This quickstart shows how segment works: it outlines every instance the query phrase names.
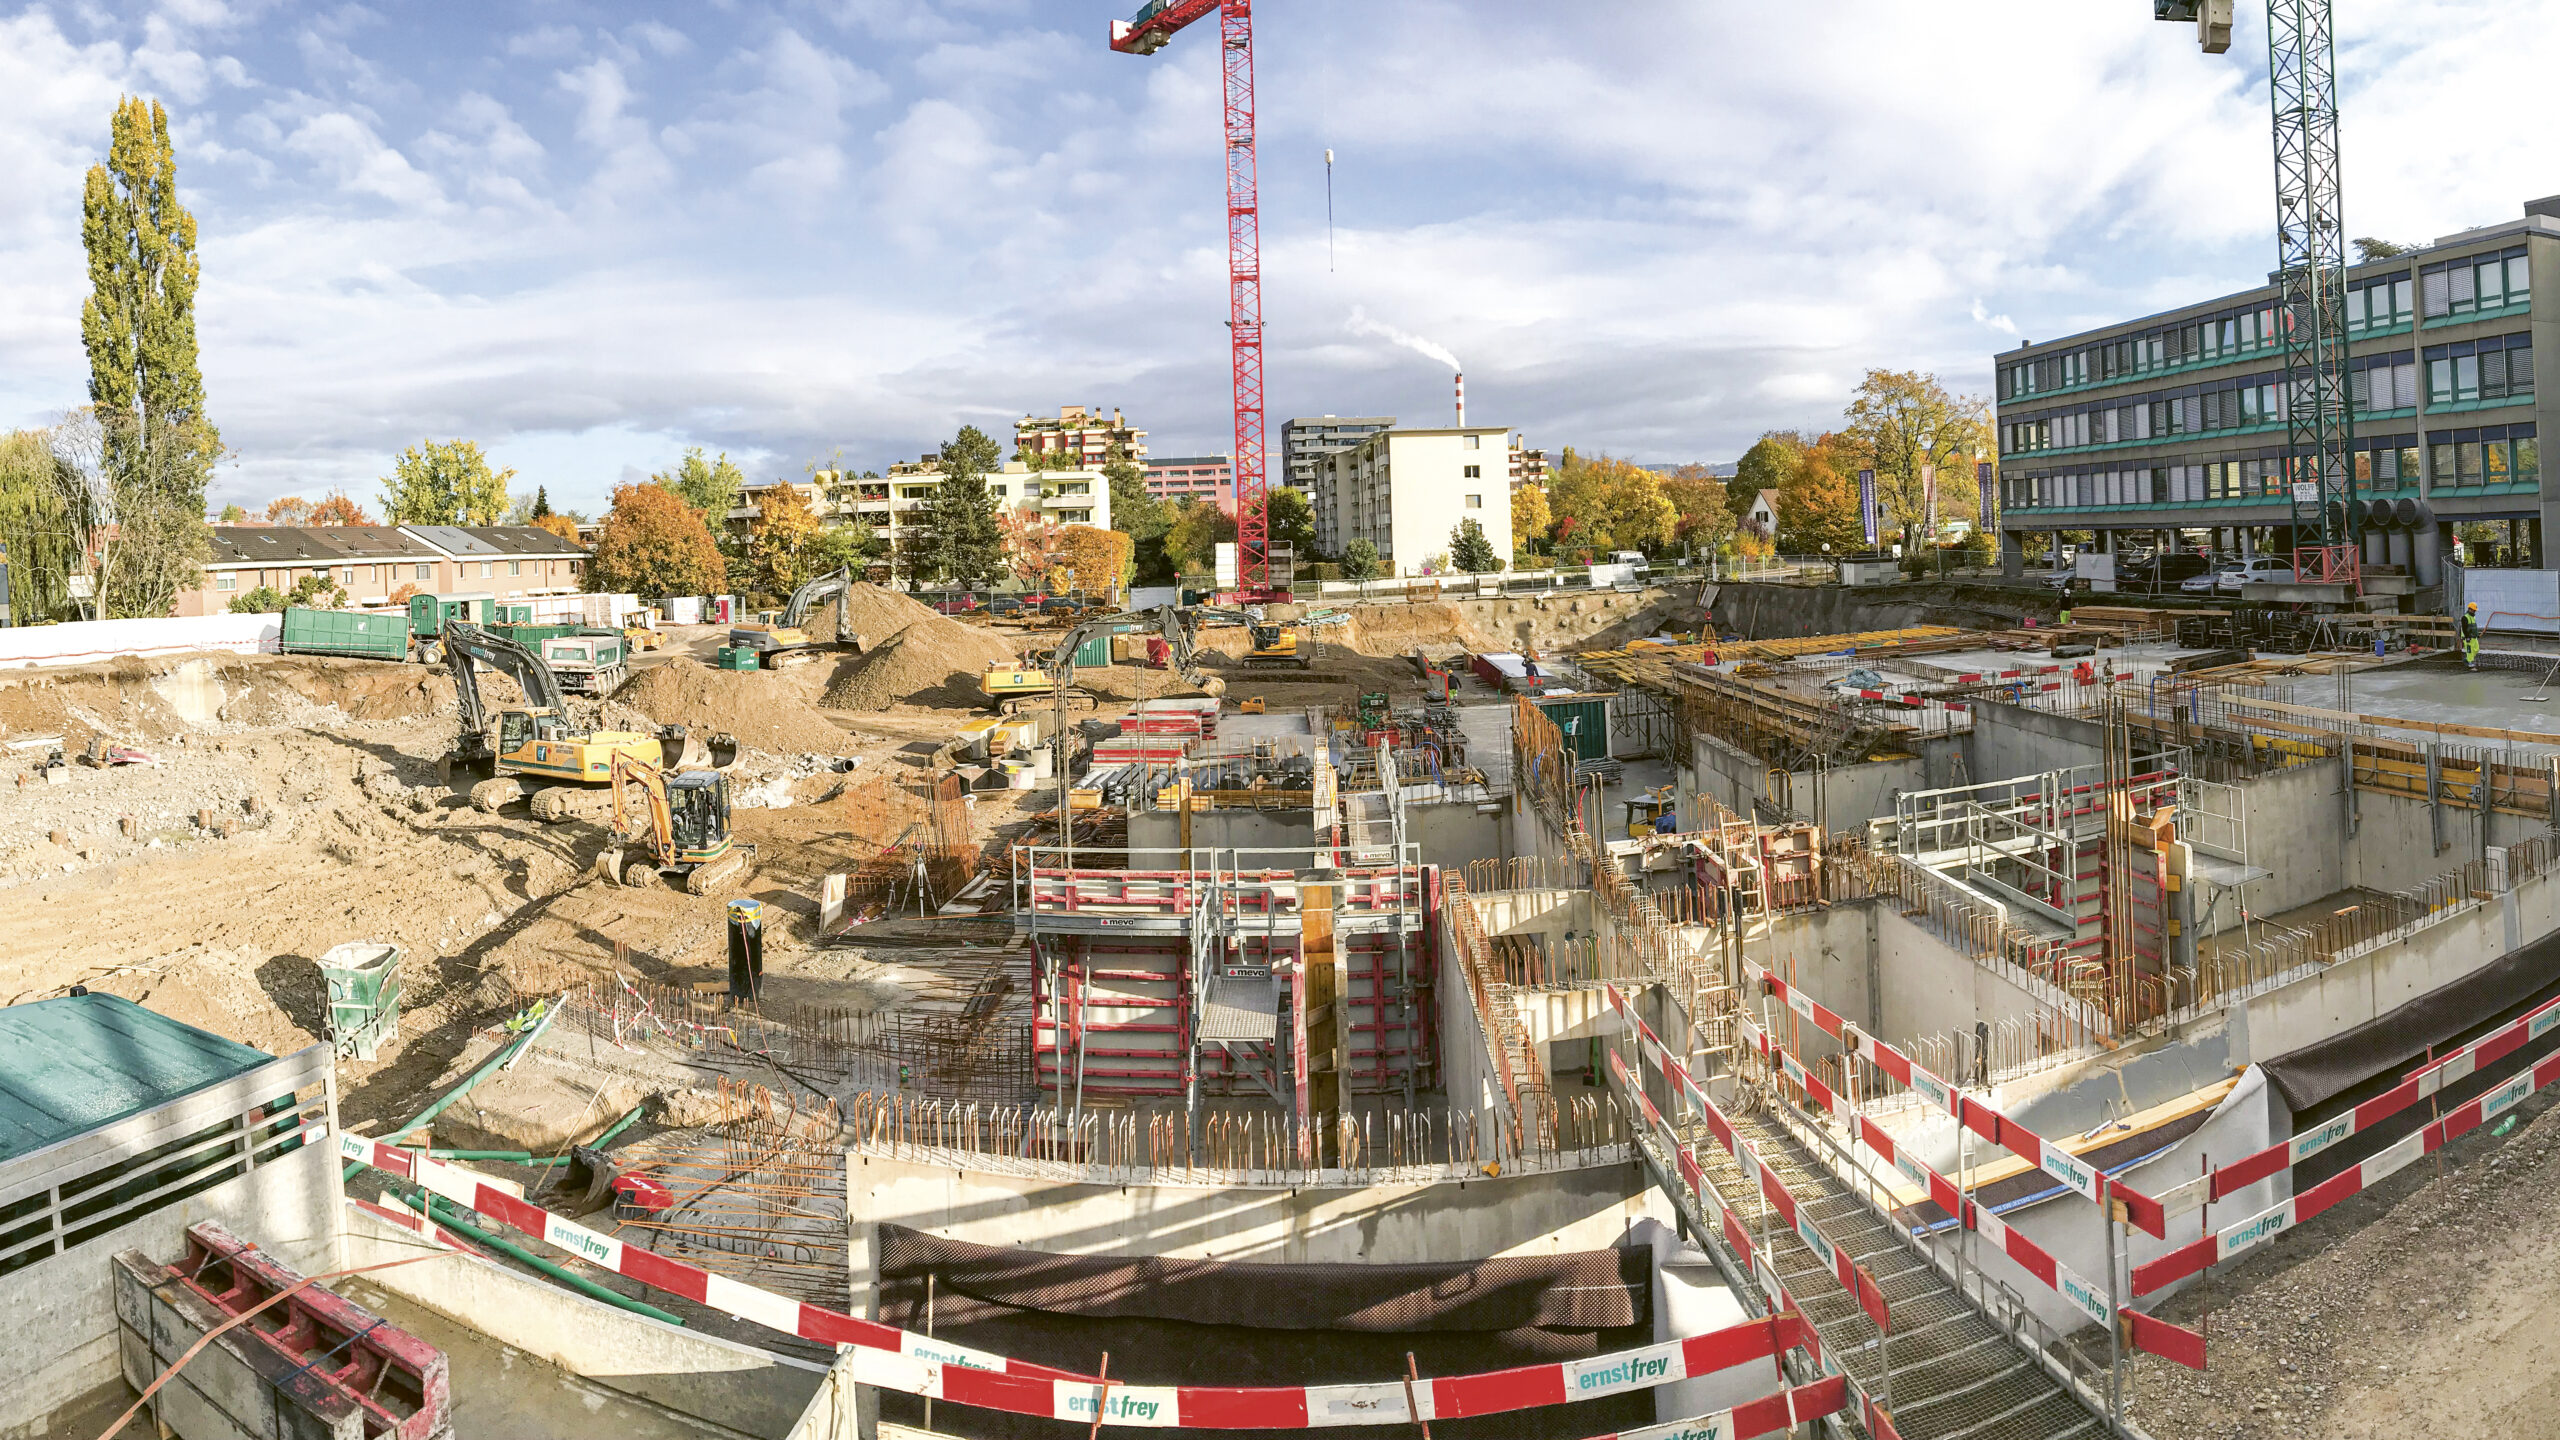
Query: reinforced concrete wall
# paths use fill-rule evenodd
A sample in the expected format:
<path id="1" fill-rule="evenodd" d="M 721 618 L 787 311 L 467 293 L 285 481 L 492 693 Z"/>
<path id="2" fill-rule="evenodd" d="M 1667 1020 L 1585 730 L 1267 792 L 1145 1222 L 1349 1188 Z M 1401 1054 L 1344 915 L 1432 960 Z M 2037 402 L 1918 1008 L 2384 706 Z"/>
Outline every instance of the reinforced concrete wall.
<path id="1" fill-rule="evenodd" d="M 2013 704 L 1976 701 L 1972 710 L 1972 726 L 1967 747 L 1969 770 L 1977 783 L 2102 762 L 2104 727 L 2095 722 L 2059 716 Z"/>
<path id="2" fill-rule="evenodd" d="M 2016 979 L 1954 950 L 1890 905 L 1872 904 L 1879 938 L 1882 1033 L 1896 1040 L 1937 1035 L 1960 1029 L 1970 1033 L 1976 1024 L 2049 1013 L 2052 1007 Z"/>
<path id="3" fill-rule="evenodd" d="M 1884 952 L 1879 915 L 1885 906 L 1873 898 L 1834 903 L 1826 908 L 1777 916 L 1769 922 L 1769 944 L 1756 951 L 1747 936 L 1743 951 L 1807 992 L 1822 1005 L 1873 1033 L 1902 1033 L 1885 999 L 1884 970 L 1889 966 L 1937 969 L 1965 962 L 1924 931 L 1902 942 L 1906 952 Z M 1816 1059 L 1838 1052 L 1839 1044 L 1818 1030 L 1806 1026 L 1799 1037 L 1806 1046 L 1799 1058 Z M 1935 957 L 1916 952 L 1924 945 L 1943 953 Z"/>
<path id="4" fill-rule="evenodd" d="M 2362 843 L 2348 838 L 2341 762 L 2333 759 L 2297 765 L 2240 782 L 2237 788 L 2250 864 L 2273 873 L 2242 888 L 2241 895 L 2251 912 L 2261 916 L 2279 914 L 2330 896 L 2356 883 L 2354 858 Z M 2217 919 L 2236 920 L 2236 907 L 2226 899 L 2218 909 Z"/>
<path id="5" fill-rule="evenodd" d="M 1419 845 L 1422 862 L 1457 871 L 1474 860 L 1508 858 L 1505 828 L 1497 801 L 1494 814 L 1479 813 L 1477 801 L 1448 801 L 1428 803 L 1409 803 L 1406 810 L 1407 837 Z"/>
<path id="6" fill-rule="evenodd" d="M 469 1254 L 454 1254 L 440 1259 L 375 1271 L 364 1279 L 577 1376 L 676 1412 L 750 1435 L 781 1435 L 802 1414 L 825 1374 L 826 1366 L 636 1315 Z M 345 1207 L 347 1264 L 361 1266 L 414 1256 L 429 1242 L 351 1204 Z"/>
<path id="7" fill-rule="evenodd" d="M 1634 1162 L 1564 1170 L 1517 1173 L 1464 1182 L 1310 1187 L 1103 1183 L 1002 1174 L 855 1154 L 848 1156 L 848 1211 L 854 1233 L 854 1313 L 867 1314 L 875 1265 L 867 1238 L 881 1222 L 895 1223 L 948 1239 L 1077 1255 L 1120 1255 L 1294 1263 L 1390 1264 L 1602 1249 L 1618 1245 L 1638 1220 L 1672 1218 Z"/>

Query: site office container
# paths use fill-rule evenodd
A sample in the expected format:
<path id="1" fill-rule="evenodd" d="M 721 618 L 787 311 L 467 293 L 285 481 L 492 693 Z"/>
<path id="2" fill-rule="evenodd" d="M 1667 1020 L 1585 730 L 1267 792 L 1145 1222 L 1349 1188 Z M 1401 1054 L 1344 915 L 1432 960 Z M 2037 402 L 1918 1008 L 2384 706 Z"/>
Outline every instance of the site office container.
<path id="1" fill-rule="evenodd" d="M 346 656 L 394 661 L 406 660 L 410 647 L 411 617 L 403 612 L 365 612 L 288 607 L 283 613 L 278 649 L 284 653 Z"/>
<path id="2" fill-rule="evenodd" d="M 485 591 L 440 595 L 421 594 L 411 597 L 409 604 L 409 619 L 412 632 L 421 636 L 439 634 L 446 620 L 459 620 L 469 623 L 485 624 L 495 620 L 496 596 Z"/>
<path id="3" fill-rule="evenodd" d="M 1610 758 L 1607 696 L 1577 696 L 1568 698 L 1534 701 L 1536 705 L 1564 734 L 1578 762 Z"/>

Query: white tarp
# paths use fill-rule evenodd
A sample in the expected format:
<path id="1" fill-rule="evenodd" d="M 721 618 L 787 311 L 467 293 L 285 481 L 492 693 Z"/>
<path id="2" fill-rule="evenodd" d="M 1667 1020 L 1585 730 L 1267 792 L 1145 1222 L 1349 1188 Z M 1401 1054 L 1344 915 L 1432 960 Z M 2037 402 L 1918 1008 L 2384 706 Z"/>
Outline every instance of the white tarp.
<path id="1" fill-rule="evenodd" d="M 0 629 L 0 668 L 92 664 L 126 655 L 149 656 L 211 650 L 239 653 L 275 652 L 280 638 L 281 616 L 274 614 L 225 614 L 208 616 L 75 622 L 55 625 Z"/>
<path id="2" fill-rule="evenodd" d="M 2560 571 L 2544 570 L 2464 568 L 2461 573 L 2461 601 L 2478 605 L 2483 629 L 2551 634 L 2560 631 Z"/>

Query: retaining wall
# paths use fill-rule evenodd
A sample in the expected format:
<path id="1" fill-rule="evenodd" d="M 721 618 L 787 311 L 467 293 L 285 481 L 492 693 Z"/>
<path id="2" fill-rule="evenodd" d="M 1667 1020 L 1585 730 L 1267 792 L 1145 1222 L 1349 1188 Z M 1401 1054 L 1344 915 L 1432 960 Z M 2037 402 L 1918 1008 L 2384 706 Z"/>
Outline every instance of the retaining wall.
<path id="1" fill-rule="evenodd" d="M 199 617 L 87 621 L 44 626 L 0 629 L 0 668 L 92 664 L 126 655 L 149 656 L 215 650 L 243 653 L 276 652 L 280 635 L 280 614 L 221 615 Z"/>

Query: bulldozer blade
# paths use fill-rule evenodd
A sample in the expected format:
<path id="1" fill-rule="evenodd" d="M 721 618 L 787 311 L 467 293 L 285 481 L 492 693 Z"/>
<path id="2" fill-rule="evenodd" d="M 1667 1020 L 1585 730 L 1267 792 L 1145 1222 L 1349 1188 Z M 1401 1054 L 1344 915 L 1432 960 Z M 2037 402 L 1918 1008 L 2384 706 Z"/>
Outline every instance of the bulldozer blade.
<path id="1" fill-rule="evenodd" d="M 754 870 L 754 858 L 751 851 L 733 850 L 719 858 L 697 866 L 684 877 L 684 889 L 694 895 L 713 895 L 742 883 Z"/>

